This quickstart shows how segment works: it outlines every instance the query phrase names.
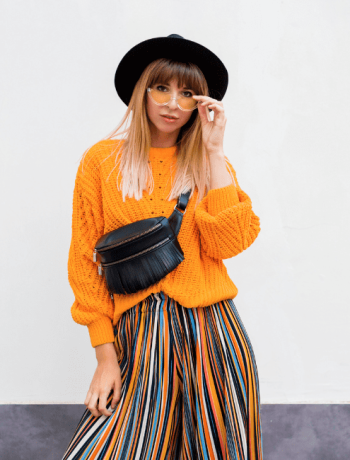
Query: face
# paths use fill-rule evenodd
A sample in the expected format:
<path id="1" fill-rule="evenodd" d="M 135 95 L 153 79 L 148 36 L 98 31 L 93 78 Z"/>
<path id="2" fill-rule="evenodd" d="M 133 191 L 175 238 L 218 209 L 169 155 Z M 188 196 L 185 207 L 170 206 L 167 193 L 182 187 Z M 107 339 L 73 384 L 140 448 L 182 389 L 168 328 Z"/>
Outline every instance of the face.
<path id="1" fill-rule="evenodd" d="M 174 138 L 174 142 L 175 142 L 181 127 L 186 124 L 192 115 L 192 111 L 182 111 L 177 105 L 177 101 L 173 99 L 165 105 L 162 106 L 156 105 L 149 95 L 147 95 L 147 112 L 150 122 L 152 138 L 164 138 L 168 136 Z M 177 82 L 174 80 L 167 85 L 159 83 L 155 83 L 159 90 L 171 93 L 174 98 L 182 94 L 189 97 L 189 93 L 196 94 L 193 90 L 184 88 L 186 87 L 178 87 Z M 165 115 L 176 117 L 175 121 L 168 121 L 164 116 Z"/>

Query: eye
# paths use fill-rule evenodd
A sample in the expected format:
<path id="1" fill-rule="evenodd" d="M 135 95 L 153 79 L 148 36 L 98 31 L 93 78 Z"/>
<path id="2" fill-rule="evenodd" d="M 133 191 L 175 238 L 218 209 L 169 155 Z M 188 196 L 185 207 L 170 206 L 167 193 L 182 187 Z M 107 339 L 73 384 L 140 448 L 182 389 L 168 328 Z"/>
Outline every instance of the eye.
<path id="1" fill-rule="evenodd" d="M 156 85 L 155 88 L 159 91 L 164 92 L 163 89 L 167 90 L 167 88 L 165 86 L 161 85 Z"/>
<path id="2" fill-rule="evenodd" d="M 188 98 L 192 97 L 193 93 L 189 91 L 184 91 L 183 94 L 184 94 L 186 98 Z"/>

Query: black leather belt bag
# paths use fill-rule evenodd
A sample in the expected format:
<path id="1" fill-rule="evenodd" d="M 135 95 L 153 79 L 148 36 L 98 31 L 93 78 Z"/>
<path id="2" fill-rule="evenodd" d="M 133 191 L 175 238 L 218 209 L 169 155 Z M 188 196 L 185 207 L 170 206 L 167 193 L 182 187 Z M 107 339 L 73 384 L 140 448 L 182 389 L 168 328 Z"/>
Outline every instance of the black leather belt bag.
<path id="1" fill-rule="evenodd" d="M 107 287 L 113 299 L 113 293 L 122 294 L 130 294 L 147 288 L 156 283 L 177 267 L 184 259 L 184 254 L 177 239 L 191 190 L 185 194 L 181 194 L 172 214 L 169 219 L 163 216 L 140 220 L 107 233 L 100 237 L 95 246 L 93 258 L 94 262 L 99 262 L 98 270 L 101 276 L 104 271 Z"/>

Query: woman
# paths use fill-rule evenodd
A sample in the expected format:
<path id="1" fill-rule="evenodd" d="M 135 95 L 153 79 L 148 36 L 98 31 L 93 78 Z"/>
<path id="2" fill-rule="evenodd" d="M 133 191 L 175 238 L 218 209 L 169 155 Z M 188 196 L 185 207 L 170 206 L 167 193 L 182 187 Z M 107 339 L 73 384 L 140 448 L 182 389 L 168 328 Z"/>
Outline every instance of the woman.
<path id="1" fill-rule="evenodd" d="M 116 90 L 128 109 L 121 123 L 114 132 L 87 150 L 79 166 L 74 189 L 72 235 L 68 265 L 69 281 L 76 297 L 71 312 L 76 323 L 87 325 L 98 363 L 85 402 L 87 407 L 67 448 L 64 459 L 230 459 L 249 460 L 262 459 L 262 436 L 260 426 L 260 403 L 258 373 L 251 343 L 233 301 L 238 292 L 222 261 L 241 253 L 251 245 L 260 231 L 260 220 L 253 212 L 251 200 L 238 184 L 235 170 L 224 155 L 223 142 L 226 119 L 222 100 L 228 84 L 227 70 L 218 57 L 206 48 L 175 34 L 143 41 L 130 50 L 121 61 L 115 75 Z M 186 259 L 156 284 L 135 293 L 111 296 L 92 256 L 96 242 L 103 234 L 139 220 L 163 215 L 169 217 L 180 194 L 189 190 L 191 193 L 178 238 Z M 129 121 L 129 126 L 121 132 L 120 127 Z"/>

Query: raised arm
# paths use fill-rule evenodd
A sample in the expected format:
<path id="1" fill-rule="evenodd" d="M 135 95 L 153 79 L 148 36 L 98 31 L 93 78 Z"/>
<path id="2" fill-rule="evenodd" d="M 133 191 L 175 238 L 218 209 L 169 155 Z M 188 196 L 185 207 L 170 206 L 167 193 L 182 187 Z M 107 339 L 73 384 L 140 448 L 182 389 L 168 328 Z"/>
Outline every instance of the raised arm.
<path id="1" fill-rule="evenodd" d="M 195 216 L 196 222 L 199 228 L 202 248 L 210 257 L 221 259 L 226 259 L 237 255 L 245 250 L 253 243 L 260 231 L 260 218 L 253 212 L 252 203 L 249 197 L 240 187 L 238 183 L 235 170 L 225 156 L 226 167 L 234 181 L 228 184 L 218 188 L 212 188 L 199 204 L 195 212 Z M 224 183 L 227 184 L 227 176 L 224 176 Z"/>

